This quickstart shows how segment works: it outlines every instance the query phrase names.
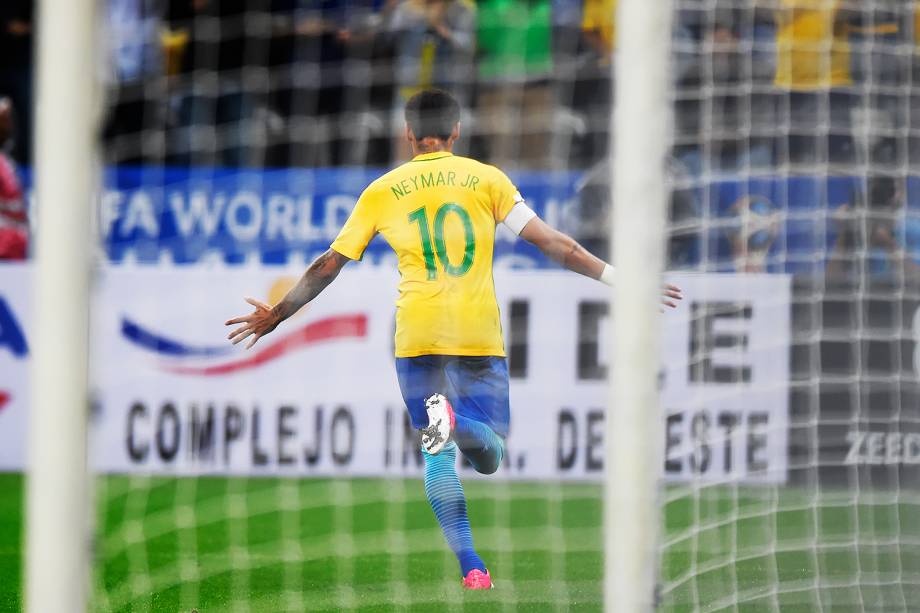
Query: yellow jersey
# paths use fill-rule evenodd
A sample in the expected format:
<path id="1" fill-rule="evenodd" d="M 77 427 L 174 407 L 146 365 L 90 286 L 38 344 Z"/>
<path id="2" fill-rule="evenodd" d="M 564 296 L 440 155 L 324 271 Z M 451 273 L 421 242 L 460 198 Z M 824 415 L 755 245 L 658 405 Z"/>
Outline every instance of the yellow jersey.
<path id="1" fill-rule="evenodd" d="M 850 29 L 847 23 L 839 19 L 840 0 L 781 0 L 781 7 L 776 12 L 777 31 L 776 36 L 777 67 L 774 84 L 784 89 L 803 91 L 848 86 L 853 84 L 850 68 Z"/>
<path id="2" fill-rule="evenodd" d="M 401 277 L 397 302 L 395 344 L 395 357 L 413 357 L 422 355 L 505 356 L 499 310 L 495 295 L 492 268 L 495 228 L 522 199 L 510 179 L 497 168 L 445 151 L 420 155 L 380 177 L 365 189 L 331 248 L 350 259 L 360 259 L 372 238 L 379 232 L 396 253 Z"/>

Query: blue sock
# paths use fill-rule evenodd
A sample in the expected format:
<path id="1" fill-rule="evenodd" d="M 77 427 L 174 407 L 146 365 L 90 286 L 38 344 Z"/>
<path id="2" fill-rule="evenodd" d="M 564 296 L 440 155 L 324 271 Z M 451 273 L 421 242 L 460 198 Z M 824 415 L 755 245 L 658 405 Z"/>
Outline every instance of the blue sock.
<path id="1" fill-rule="evenodd" d="M 438 455 L 431 455 L 423 450 L 425 462 L 425 490 L 430 504 L 437 518 L 448 544 L 457 557 L 463 577 L 473 569 L 486 570 L 485 564 L 474 551 L 471 530 L 468 522 L 466 499 L 456 471 L 456 445 L 448 443 Z"/>
<path id="2" fill-rule="evenodd" d="M 453 437 L 465 456 L 477 471 L 483 474 L 492 474 L 497 470 L 501 463 L 504 453 L 504 440 L 487 425 L 481 422 L 461 416 L 455 413 L 455 429 L 453 433 Z"/>

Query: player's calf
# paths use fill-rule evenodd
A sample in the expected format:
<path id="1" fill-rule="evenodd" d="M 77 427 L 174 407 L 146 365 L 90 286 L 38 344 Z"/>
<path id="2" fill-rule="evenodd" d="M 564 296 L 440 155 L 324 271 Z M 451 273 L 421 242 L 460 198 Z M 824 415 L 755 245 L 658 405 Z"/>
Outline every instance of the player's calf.
<path id="1" fill-rule="evenodd" d="M 431 455 L 435 455 L 439 453 L 450 438 L 451 434 L 455 427 L 455 416 L 452 408 L 447 398 L 441 394 L 437 393 L 426 399 L 425 403 L 429 422 L 428 426 L 420 430 L 422 447 Z"/>

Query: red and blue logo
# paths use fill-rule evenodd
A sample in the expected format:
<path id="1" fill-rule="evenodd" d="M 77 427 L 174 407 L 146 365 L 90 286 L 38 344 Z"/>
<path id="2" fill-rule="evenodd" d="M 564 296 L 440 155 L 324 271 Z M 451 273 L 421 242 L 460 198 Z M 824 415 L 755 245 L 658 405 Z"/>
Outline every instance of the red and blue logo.
<path id="1" fill-rule="evenodd" d="M 231 357 L 235 353 L 231 345 L 211 346 L 192 345 L 153 331 L 126 317 L 121 318 L 121 335 L 131 344 L 163 359 L 162 369 L 175 374 L 203 376 L 226 375 L 260 367 L 295 351 L 333 340 L 363 338 L 367 336 L 367 315 L 361 313 L 329 317 L 308 323 L 261 347 L 257 346 L 242 358 Z"/>

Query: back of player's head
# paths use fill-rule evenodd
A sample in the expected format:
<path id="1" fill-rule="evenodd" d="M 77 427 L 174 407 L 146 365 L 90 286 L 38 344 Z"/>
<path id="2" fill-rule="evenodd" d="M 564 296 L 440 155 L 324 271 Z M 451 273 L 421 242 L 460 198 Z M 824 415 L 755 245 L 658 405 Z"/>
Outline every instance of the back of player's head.
<path id="1" fill-rule="evenodd" d="M 408 101 L 405 108 L 405 119 L 416 139 L 420 140 L 427 137 L 432 137 L 444 140 L 448 140 L 459 121 L 460 115 L 460 106 L 456 99 L 447 92 L 439 89 L 426 89 L 412 96 Z"/>

